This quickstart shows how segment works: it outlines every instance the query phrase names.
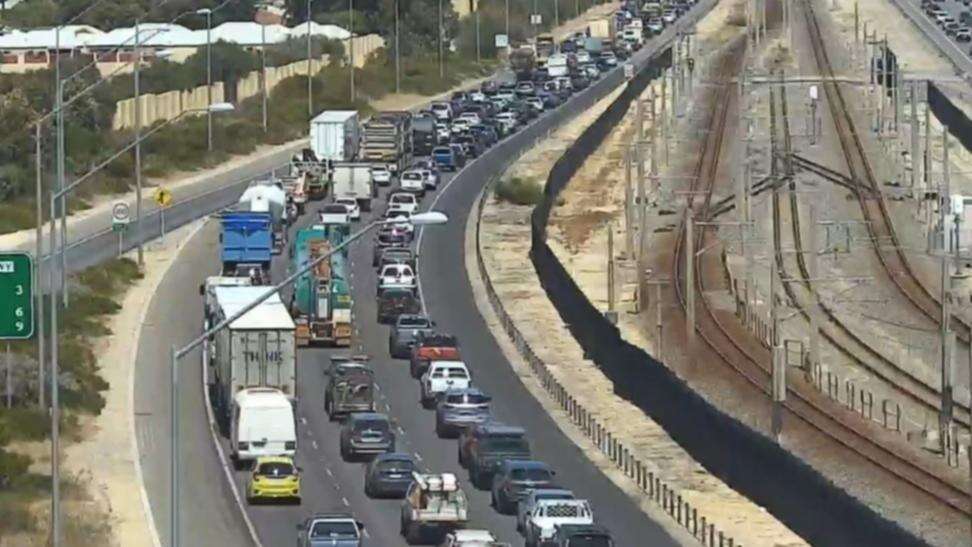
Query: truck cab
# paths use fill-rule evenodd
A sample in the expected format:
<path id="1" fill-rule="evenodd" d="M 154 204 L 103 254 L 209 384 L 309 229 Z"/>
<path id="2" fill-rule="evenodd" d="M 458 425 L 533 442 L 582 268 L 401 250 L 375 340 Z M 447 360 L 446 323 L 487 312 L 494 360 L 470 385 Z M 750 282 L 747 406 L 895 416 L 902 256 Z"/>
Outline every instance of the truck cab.
<path id="1" fill-rule="evenodd" d="M 457 170 L 457 164 L 454 152 L 449 146 L 437 146 L 432 151 L 432 157 L 441 170 L 453 172 Z"/>

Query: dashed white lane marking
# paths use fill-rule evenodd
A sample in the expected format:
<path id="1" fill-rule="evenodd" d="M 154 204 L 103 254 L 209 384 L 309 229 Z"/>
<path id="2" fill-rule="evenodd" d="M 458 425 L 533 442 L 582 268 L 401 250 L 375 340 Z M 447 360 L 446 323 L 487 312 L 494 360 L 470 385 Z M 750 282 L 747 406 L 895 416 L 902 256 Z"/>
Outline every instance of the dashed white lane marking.
<path id="1" fill-rule="evenodd" d="M 421 455 L 417 452 L 414 452 L 413 455 L 415 456 L 416 460 L 420 462 L 424 460 L 423 459 Z"/>
<path id="2" fill-rule="evenodd" d="M 370 534 L 367 529 L 364 529 L 363 534 L 365 537 L 370 539 Z"/>
<path id="3" fill-rule="evenodd" d="M 347 507 L 350 505 L 349 502 L 346 497 L 342 497 L 342 503 Z"/>
<path id="4" fill-rule="evenodd" d="M 315 450 L 317 450 L 318 449 L 318 445 L 316 441 L 317 440 L 313 441 L 312 440 L 312 445 Z"/>
<path id="5" fill-rule="evenodd" d="M 333 474 L 329 467 L 325 467 L 325 471 L 328 476 L 333 478 Z"/>
<path id="6" fill-rule="evenodd" d="M 300 417 L 302 425 L 307 425 L 308 422 L 307 421 L 306 417 L 302 416 Z"/>

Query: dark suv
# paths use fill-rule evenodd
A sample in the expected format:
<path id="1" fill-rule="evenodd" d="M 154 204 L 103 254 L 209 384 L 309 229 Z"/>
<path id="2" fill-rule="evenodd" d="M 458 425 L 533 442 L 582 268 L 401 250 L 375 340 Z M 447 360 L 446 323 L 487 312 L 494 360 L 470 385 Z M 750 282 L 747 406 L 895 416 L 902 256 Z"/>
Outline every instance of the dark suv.
<path id="1" fill-rule="evenodd" d="M 382 291 L 378 297 L 377 322 L 381 324 L 393 323 L 401 314 L 417 314 L 421 312 L 421 304 L 416 294 L 412 289 L 404 288 L 390 288 Z"/>
<path id="2" fill-rule="evenodd" d="M 533 489 L 554 487 L 554 478 L 555 472 L 543 462 L 526 460 L 504 460 L 494 475 L 492 483 L 491 496 L 492 505 L 502 514 L 511 514 L 516 511 L 517 504 Z"/>
<path id="3" fill-rule="evenodd" d="M 349 415 L 348 419 L 344 422 L 340 435 L 340 451 L 343 459 L 349 461 L 364 456 L 369 456 L 389 452 L 394 452 L 396 442 L 388 417 L 382 413 L 354 413 Z"/>
<path id="4" fill-rule="evenodd" d="M 458 452 L 459 463 L 468 469 L 470 480 L 477 488 L 484 489 L 489 488 L 494 474 L 505 460 L 529 460 L 531 456 L 529 444 L 525 437 L 526 431 L 522 428 L 492 422 L 466 429 L 460 434 Z"/>

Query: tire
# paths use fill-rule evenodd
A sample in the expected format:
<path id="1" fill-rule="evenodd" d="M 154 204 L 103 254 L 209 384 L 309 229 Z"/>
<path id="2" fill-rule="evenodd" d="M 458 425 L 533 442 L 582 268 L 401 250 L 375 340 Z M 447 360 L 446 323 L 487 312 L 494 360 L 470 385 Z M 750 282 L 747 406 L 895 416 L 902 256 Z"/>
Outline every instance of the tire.
<path id="1" fill-rule="evenodd" d="M 444 428 L 440 421 L 436 420 L 435 430 L 438 437 L 441 438 L 446 438 L 446 433 L 447 433 Z"/>

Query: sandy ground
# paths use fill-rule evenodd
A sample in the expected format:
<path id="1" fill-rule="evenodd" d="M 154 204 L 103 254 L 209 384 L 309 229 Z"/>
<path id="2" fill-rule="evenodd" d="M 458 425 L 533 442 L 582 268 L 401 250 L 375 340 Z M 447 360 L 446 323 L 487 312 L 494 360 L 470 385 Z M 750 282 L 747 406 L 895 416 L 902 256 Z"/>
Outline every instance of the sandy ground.
<path id="1" fill-rule="evenodd" d="M 645 300 L 646 308 L 636 315 L 635 286 L 636 225 L 626 230 L 623 145 L 634 138 L 633 114 L 629 117 L 576 177 L 552 215 L 551 246 L 596 307 L 607 310 L 608 225 L 613 228 L 617 288 L 615 307 L 619 312 L 619 326 L 626 339 L 654 353 L 711 400 L 758 430 L 768 430 L 768 411 L 753 400 L 729 378 L 715 370 L 704 374 L 691 366 L 679 338 L 680 327 L 667 320 L 676 309 L 659 308 L 653 287 Z M 967 539 L 951 514 L 924 509 L 921 499 L 889 482 L 867 464 L 849 459 L 795 423 L 785 429 L 787 447 L 842 486 L 867 501 L 877 510 L 935 544 L 956 545 Z M 696 130 L 702 113 L 692 113 L 696 98 L 679 121 L 677 139 L 671 151 L 657 150 L 661 180 L 660 189 L 649 183 L 649 217 L 646 227 L 649 267 L 664 272 L 670 259 L 670 237 L 685 197 L 676 192 L 688 183 L 676 177 L 691 170 L 702 135 Z M 849 302 L 845 294 L 837 313 L 892 357 L 906 358 L 916 370 L 925 366 L 929 382 L 934 382 L 935 342 L 921 346 L 914 331 L 901 326 L 913 321 L 904 307 L 894 304 L 899 297 L 885 287 L 881 293 L 869 293 L 872 302 Z M 755 243 L 758 248 L 754 271 L 764 303 L 768 286 L 769 200 L 763 196 L 754 200 L 754 218 L 761 219 Z M 848 201 L 842 192 L 821 192 L 823 185 L 815 184 L 816 195 L 800 197 L 801 207 L 815 200 L 821 220 L 859 218 L 856 201 Z M 764 89 L 751 92 L 755 137 L 746 156 L 755 160 L 767 155 L 768 95 Z M 804 74 L 777 36 L 772 36 L 753 66 L 786 68 L 789 74 Z M 915 44 L 902 40 L 911 25 L 906 22 L 894 36 L 911 65 L 931 72 L 951 66 L 934 62 L 934 51 L 921 52 L 919 36 Z M 704 67 L 706 53 L 726 42 L 732 31 L 708 19 L 699 24 L 697 61 Z M 894 180 L 893 171 L 902 167 L 893 155 L 900 152 L 884 140 L 865 139 L 883 180 Z M 820 267 L 825 276 L 862 275 L 875 271 L 860 251 Z M 804 128 L 806 88 L 794 87 L 789 94 L 793 131 L 800 134 L 797 145 L 808 145 Z M 805 154 L 842 170 L 835 142 L 806 149 Z M 942 473 L 960 478 L 965 471 L 945 468 L 938 456 L 923 455 L 899 435 L 893 433 L 902 451 L 943 466 Z M 867 376 L 836 363 L 830 369 L 874 391 L 876 400 L 883 392 L 867 380 Z M 733 310 L 726 290 L 712 290 L 705 294 L 717 309 Z M 739 252 L 739 229 L 725 227 L 721 232 L 730 254 Z M 789 318 L 784 336 L 802 340 L 806 338 L 806 324 Z M 857 97 L 861 127 L 867 127 L 865 109 L 871 99 L 864 89 Z M 917 413 L 910 419 L 920 431 L 928 424 L 934 430 L 936 417 Z M 717 197 L 729 195 L 736 167 L 728 167 L 724 186 L 717 189 Z M 836 302 L 847 288 L 846 284 L 828 284 L 825 294 Z M 657 347 L 656 311 L 663 317 L 665 347 Z M 904 228 L 906 241 L 923 243 L 923 229 Z M 953 173 L 959 172 L 964 158 L 952 147 Z M 765 161 L 755 163 L 753 180 L 758 180 L 768 168 Z M 809 56 L 809 46 L 798 38 L 796 57 Z M 902 217 L 910 216 L 907 203 L 892 202 Z M 720 3 L 725 18 L 734 16 L 730 2 Z M 891 18 L 877 7 L 873 15 L 883 23 Z M 845 70 L 850 75 L 861 66 L 848 59 Z M 878 427 L 872 433 L 878 436 L 891 435 Z M 887 323 L 876 329 L 875 317 Z M 670 286 L 662 287 L 663 294 L 670 294 Z M 629 251 L 628 234 L 634 240 Z M 942 154 L 940 145 L 932 153 Z M 865 241 L 854 243 L 864 249 Z"/>
<path id="2" fill-rule="evenodd" d="M 738 494 L 703 469 L 668 436 L 663 429 L 636 408 L 613 394 L 613 386 L 583 354 L 547 298 L 526 255 L 529 249 L 529 207 L 511 205 L 489 197 L 483 212 L 480 239 L 483 256 L 493 284 L 505 306 L 533 348 L 580 403 L 594 411 L 613 433 L 653 467 L 652 471 L 677 489 L 682 497 L 739 543 L 747 545 L 801 545 L 803 541 L 765 511 Z M 623 222 L 623 210 L 624 184 L 618 184 L 618 164 L 623 161 L 624 144 L 633 138 L 635 113 L 630 111 L 623 125 L 601 148 L 574 179 L 552 218 L 550 243 L 569 269 L 582 283 L 595 303 L 605 301 L 606 222 L 613 217 L 616 227 Z M 523 156 L 505 175 L 543 182 L 552 164 L 580 132 L 613 97 L 609 97 Z M 726 1 L 698 26 L 705 29 L 710 18 L 724 19 L 731 9 Z M 600 268 L 589 263 L 589 252 L 605 257 Z M 572 260 L 582 247 L 585 257 L 583 261 Z M 623 235 L 615 239 L 616 248 L 623 248 Z"/>

